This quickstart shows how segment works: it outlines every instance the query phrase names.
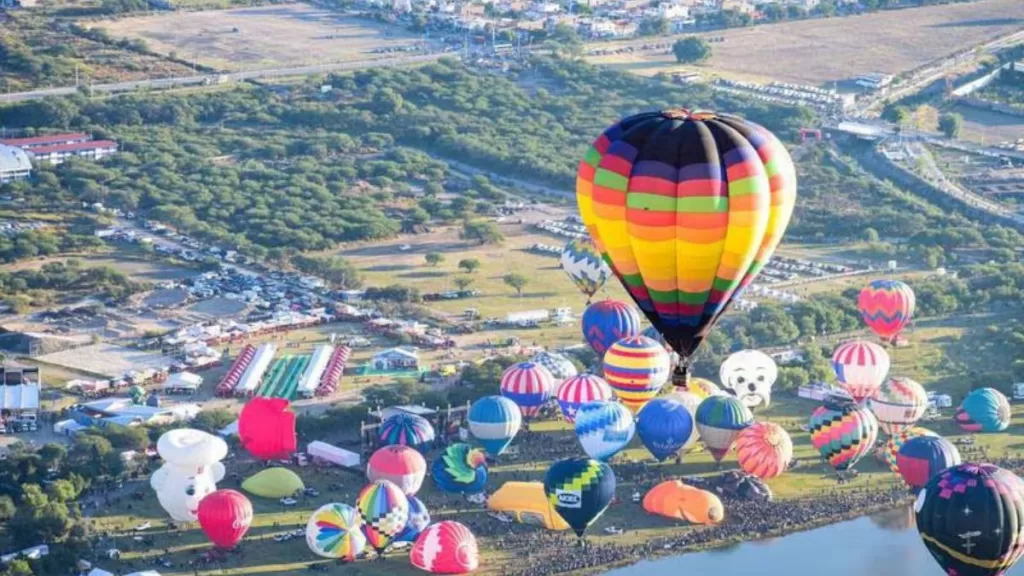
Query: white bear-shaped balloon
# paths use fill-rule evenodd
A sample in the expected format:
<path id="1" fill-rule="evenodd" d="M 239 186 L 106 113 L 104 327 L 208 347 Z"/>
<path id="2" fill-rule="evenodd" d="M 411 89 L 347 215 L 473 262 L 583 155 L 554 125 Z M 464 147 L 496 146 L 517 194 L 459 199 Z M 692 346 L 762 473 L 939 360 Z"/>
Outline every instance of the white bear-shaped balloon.
<path id="1" fill-rule="evenodd" d="M 752 408 L 761 405 L 767 408 L 770 404 L 772 387 L 778 376 L 778 369 L 776 364 L 770 356 L 758 350 L 743 350 L 732 354 L 724 361 L 720 368 L 720 378 L 723 389 L 730 394 L 737 397 L 748 407 Z"/>
<path id="2" fill-rule="evenodd" d="M 160 504 L 175 521 L 184 522 L 196 521 L 199 503 L 204 497 L 216 490 L 216 483 L 223 479 L 225 472 L 224 465 L 219 461 L 226 457 L 228 450 L 227 444 L 220 438 L 195 429 L 175 429 L 167 432 L 160 437 L 157 444 L 157 450 L 165 464 L 151 476 L 151 486 L 156 492 Z"/>

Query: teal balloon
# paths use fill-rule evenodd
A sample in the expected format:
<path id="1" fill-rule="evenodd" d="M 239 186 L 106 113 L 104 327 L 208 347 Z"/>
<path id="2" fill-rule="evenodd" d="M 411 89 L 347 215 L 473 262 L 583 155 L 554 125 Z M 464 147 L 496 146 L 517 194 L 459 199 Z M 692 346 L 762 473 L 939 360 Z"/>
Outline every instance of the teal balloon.
<path id="1" fill-rule="evenodd" d="M 1009 427 L 1012 415 L 1012 411 L 1008 400 L 1002 393 L 992 388 L 986 388 L 973 390 L 964 400 L 956 412 L 955 419 L 962 429 L 969 432 L 983 432 L 988 433 L 1005 431 Z"/>

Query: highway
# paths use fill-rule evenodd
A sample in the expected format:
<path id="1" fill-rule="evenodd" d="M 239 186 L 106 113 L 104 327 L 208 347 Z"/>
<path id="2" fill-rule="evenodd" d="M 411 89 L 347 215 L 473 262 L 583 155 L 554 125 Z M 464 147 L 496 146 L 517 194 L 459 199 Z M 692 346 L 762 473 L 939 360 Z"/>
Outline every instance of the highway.
<path id="1" fill-rule="evenodd" d="M 317 65 L 270 69 L 251 70 L 228 73 L 152 79 L 117 83 L 97 84 L 77 88 L 73 86 L 52 88 L 23 92 L 0 94 L 0 102 L 7 103 L 38 99 L 47 97 L 71 95 L 83 88 L 89 89 L 94 93 L 119 93 L 147 89 L 162 89 L 253 80 L 266 78 L 313 75 L 331 72 L 380 67 L 402 66 L 435 61 L 444 56 L 459 58 L 458 53 L 430 53 L 388 58 L 333 63 Z"/>

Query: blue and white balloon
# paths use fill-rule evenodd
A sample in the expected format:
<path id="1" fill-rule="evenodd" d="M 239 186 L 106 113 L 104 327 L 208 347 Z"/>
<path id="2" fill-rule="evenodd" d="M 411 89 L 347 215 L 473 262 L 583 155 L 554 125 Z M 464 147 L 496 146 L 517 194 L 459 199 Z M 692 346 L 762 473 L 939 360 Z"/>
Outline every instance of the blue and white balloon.
<path id="1" fill-rule="evenodd" d="M 494 395 L 481 398 L 471 405 L 468 417 L 468 421 L 470 432 L 480 443 L 488 454 L 492 456 L 497 456 L 504 452 L 520 429 L 522 420 L 522 415 L 518 406 L 511 399 L 501 396 Z"/>
<path id="2" fill-rule="evenodd" d="M 683 404 L 674 399 L 668 398 L 655 398 L 646 404 L 638 414 L 636 427 L 638 435 L 645 446 L 659 462 L 675 454 L 686 445 L 695 427 L 693 417 Z"/>
<path id="3" fill-rule="evenodd" d="M 427 509 L 423 503 L 419 499 L 414 496 L 408 496 L 409 511 L 407 523 L 403 531 L 393 540 L 396 542 L 414 542 L 419 535 L 430 523 L 431 518 Z"/>
<path id="4" fill-rule="evenodd" d="M 596 401 L 581 405 L 575 416 L 575 431 L 582 447 L 590 457 L 599 460 L 607 460 L 627 446 L 633 438 L 636 430 L 633 414 L 624 406 L 616 402 L 604 401 Z"/>

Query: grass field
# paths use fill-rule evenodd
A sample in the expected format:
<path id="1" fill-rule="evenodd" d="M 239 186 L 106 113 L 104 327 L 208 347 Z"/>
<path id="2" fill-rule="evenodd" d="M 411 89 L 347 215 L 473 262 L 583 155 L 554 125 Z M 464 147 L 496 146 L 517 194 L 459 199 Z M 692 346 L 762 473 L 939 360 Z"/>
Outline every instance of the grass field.
<path id="1" fill-rule="evenodd" d="M 726 38 L 724 42 L 712 44 L 713 55 L 705 65 L 697 68 L 703 72 L 758 81 L 771 80 L 819 85 L 846 80 L 863 73 L 880 72 L 895 74 L 913 69 L 948 54 L 965 49 L 997 36 L 1018 31 L 1024 21 L 1024 4 L 1017 0 L 983 0 L 978 2 L 880 12 L 851 17 L 805 20 L 714 32 L 707 35 Z M 636 54 L 590 57 L 589 61 L 608 65 L 617 69 L 648 75 L 680 69 L 670 54 Z M 614 49 L 616 43 L 600 46 Z"/>
<path id="2" fill-rule="evenodd" d="M 187 278 L 198 274 L 197 270 L 175 265 L 165 260 L 133 254 L 118 247 L 117 254 L 112 250 L 99 253 L 75 254 L 64 254 L 55 257 L 41 258 L 0 266 L 0 271 L 29 270 L 37 270 L 50 262 L 64 262 L 70 259 L 79 260 L 83 268 L 108 267 L 124 274 L 134 281 L 147 282 L 157 282 Z"/>
<path id="3" fill-rule="evenodd" d="M 344 17 L 333 12 L 302 4 L 289 4 L 218 11 L 178 12 L 113 20 L 97 24 L 115 36 L 145 40 L 151 49 L 162 54 L 176 53 L 179 57 L 224 71 L 259 68 L 308 65 L 379 57 L 371 52 L 375 48 L 405 46 L 422 39 L 397 27 Z"/>

